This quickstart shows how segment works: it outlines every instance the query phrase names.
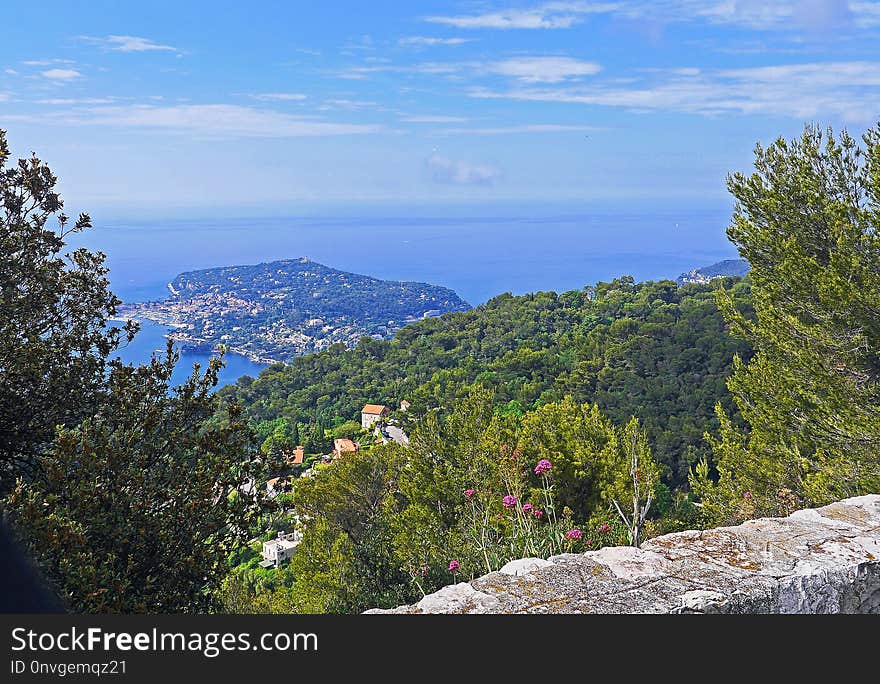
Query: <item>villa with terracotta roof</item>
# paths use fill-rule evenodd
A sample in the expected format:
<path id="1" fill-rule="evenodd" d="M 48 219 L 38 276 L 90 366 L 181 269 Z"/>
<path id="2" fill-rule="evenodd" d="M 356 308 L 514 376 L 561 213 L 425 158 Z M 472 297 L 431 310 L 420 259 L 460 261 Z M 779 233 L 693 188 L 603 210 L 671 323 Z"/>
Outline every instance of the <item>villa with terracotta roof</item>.
<path id="1" fill-rule="evenodd" d="M 358 444 L 347 438 L 339 438 L 334 440 L 334 450 L 333 452 L 334 456 L 338 458 L 347 453 L 356 453 L 359 448 Z"/>
<path id="2" fill-rule="evenodd" d="M 388 417 L 390 410 L 386 405 L 380 405 L 368 404 L 363 407 L 361 414 L 362 424 L 362 429 L 367 430 L 376 423 L 381 421 Z"/>
<path id="3" fill-rule="evenodd" d="M 287 455 L 287 460 L 289 465 L 300 465 L 303 463 L 304 455 L 304 446 L 300 445 L 291 453 Z"/>

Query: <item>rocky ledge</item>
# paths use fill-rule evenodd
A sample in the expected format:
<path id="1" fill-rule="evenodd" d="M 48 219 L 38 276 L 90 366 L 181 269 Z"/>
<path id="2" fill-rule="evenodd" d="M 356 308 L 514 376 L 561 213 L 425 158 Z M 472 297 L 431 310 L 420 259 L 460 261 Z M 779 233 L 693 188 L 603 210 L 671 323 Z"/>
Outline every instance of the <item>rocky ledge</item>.
<path id="1" fill-rule="evenodd" d="M 499 570 L 467 583 L 453 584 L 423 598 L 418 604 L 387 610 L 373 610 L 368 613 L 806 613 L 880 613 L 880 495 L 850 498 L 821 508 L 798 511 L 787 517 L 751 520 L 738 526 L 665 535 L 645 542 L 641 548 L 609 547 L 580 554 L 562 554 L 546 560 L 530 558 L 510 562 Z"/>

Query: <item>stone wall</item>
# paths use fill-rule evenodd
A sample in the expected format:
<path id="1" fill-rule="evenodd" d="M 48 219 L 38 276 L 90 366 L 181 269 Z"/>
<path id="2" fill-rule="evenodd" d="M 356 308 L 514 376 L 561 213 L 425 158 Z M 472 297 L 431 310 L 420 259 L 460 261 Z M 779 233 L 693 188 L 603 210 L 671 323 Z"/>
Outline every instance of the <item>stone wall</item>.
<path id="1" fill-rule="evenodd" d="M 448 586 L 412 605 L 386 611 L 374 610 L 369 613 L 880 613 L 880 496 L 872 495 L 844 500 L 826 507 L 799 511 L 786 518 L 768 518 L 749 521 L 739 526 L 671 534 L 649 540 L 639 550 L 631 547 L 609 547 L 580 554 L 564 554 L 545 559 L 514 560 L 499 570 L 472 581 Z"/>

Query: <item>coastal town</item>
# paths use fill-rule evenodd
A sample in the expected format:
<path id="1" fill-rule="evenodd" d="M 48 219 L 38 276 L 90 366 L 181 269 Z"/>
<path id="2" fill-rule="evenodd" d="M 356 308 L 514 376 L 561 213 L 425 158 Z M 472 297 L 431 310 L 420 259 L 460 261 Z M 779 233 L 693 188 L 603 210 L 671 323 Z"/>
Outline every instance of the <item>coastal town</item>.
<path id="1" fill-rule="evenodd" d="M 405 325 L 448 312 L 469 310 L 469 305 L 450 289 L 425 283 L 383 280 L 330 268 L 304 257 L 249 266 L 229 266 L 180 274 L 168 285 L 169 295 L 165 300 L 125 304 L 120 309 L 120 316 L 139 320 L 143 319 L 172 328 L 167 336 L 187 351 L 214 352 L 222 346 L 259 364 L 287 363 L 294 357 L 324 350 L 335 344 L 352 347 L 364 336 L 387 340 Z"/>

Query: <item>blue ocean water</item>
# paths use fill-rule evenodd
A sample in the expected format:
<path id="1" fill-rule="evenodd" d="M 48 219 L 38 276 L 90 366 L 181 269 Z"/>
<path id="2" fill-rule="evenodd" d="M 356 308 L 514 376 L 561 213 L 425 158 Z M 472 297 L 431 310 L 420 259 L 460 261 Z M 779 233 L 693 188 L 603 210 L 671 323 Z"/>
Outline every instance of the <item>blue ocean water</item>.
<path id="1" fill-rule="evenodd" d="M 74 244 L 102 250 L 107 256 L 111 286 L 127 302 L 164 299 L 168 283 L 180 272 L 202 268 L 253 263 L 305 256 L 332 267 L 385 279 L 422 281 L 449 287 L 474 306 L 504 292 L 518 294 L 541 290 L 565 291 L 626 274 L 640 280 L 672 278 L 687 270 L 737 256 L 724 234 L 730 209 L 721 207 L 715 209 L 679 211 L 525 212 L 521 215 L 494 214 L 484 208 L 478 215 L 450 211 L 440 215 L 365 212 L 359 215 L 236 218 L 131 220 L 94 217 L 96 227 L 76 237 Z M 140 336 L 120 355 L 127 361 L 142 361 L 164 346 L 164 327 L 145 322 Z M 263 367 L 237 355 L 230 355 L 221 381 L 230 383 L 243 374 L 257 375 Z M 209 354 L 183 353 L 175 380 L 183 380 L 195 362 L 206 364 Z"/>
<path id="2" fill-rule="evenodd" d="M 147 321 L 141 321 L 141 329 L 133 341 L 127 346 L 121 349 L 117 355 L 126 363 L 145 363 L 154 354 L 163 359 L 166 352 L 167 341 L 164 335 L 170 332 L 170 328 Z M 240 377 L 244 375 L 256 376 L 267 366 L 252 362 L 246 357 L 236 354 L 226 354 L 225 365 L 218 375 L 218 387 L 235 382 Z M 203 373 L 212 355 L 208 353 L 187 351 L 181 353 L 172 378 L 172 385 L 182 384 L 192 373 L 194 364 L 198 364 Z"/>

